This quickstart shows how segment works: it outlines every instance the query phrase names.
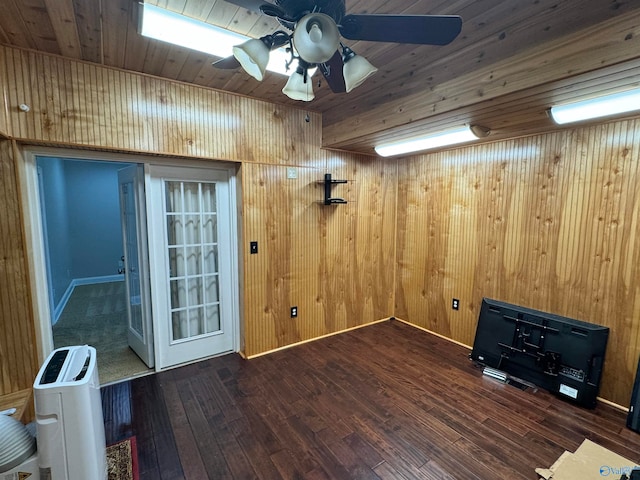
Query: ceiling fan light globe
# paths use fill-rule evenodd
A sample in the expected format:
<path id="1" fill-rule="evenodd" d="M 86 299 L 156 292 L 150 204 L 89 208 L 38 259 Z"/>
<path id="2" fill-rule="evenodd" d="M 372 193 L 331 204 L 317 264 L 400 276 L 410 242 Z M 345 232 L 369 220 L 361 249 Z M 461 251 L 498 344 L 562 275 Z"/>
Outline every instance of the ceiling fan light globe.
<path id="1" fill-rule="evenodd" d="M 345 61 L 343 68 L 343 74 L 345 82 L 346 92 L 349 92 L 363 83 L 367 78 L 376 73 L 379 70 L 371 64 L 368 60 L 361 56 L 355 55 Z"/>
<path id="2" fill-rule="evenodd" d="M 312 101 L 315 97 L 310 79 L 305 82 L 303 73 L 297 71 L 290 76 L 282 91 L 285 95 L 294 100 L 307 101 Z"/>
<path id="3" fill-rule="evenodd" d="M 233 47 L 233 54 L 246 72 L 257 80 L 262 82 L 269 60 L 269 55 L 270 51 L 266 44 L 261 40 L 257 39 L 252 39 Z"/>
<path id="4" fill-rule="evenodd" d="M 322 31 L 320 27 L 317 23 L 314 23 L 309 30 L 308 35 L 309 33 L 309 39 L 315 43 L 318 43 L 322 41 L 323 35 Z"/>
<path id="5" fill-rule="evenodd" d="M 339 44 L 339 32 L 335 22 L 332 18 L 325 14 L 319 13 L 312 13 L 303 17 L 296 26 L 293 36 L 293 44 L 300 57 L 309 63 L 323 63 L 329 60 L 334 54 L 338 48 Z"/>

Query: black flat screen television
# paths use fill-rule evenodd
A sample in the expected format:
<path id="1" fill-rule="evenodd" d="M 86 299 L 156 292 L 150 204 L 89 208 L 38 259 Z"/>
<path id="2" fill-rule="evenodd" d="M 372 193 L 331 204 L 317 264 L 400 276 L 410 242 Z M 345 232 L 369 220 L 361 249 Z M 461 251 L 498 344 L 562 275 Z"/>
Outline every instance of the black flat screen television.
<path id="1" fill-rule="evenodd" d="M 586 407 L 595 407 L 600 384 L 609 331 L 607 327 L 486 298 L 484 298 L 481 306 L 471 359 L 483 365 L 503 371 L 512 376 L 532 383 Z"/>

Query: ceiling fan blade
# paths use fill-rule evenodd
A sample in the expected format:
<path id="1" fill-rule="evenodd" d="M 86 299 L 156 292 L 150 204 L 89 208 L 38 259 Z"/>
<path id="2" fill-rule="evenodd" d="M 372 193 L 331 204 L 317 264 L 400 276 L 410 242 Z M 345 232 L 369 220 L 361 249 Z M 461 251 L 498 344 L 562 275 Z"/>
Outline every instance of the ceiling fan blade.
<path id="1" fill-rule="evenodd" d="M 341 20 L 339 28 L 342 36 L 350 40 L 364 40 L 368 41 L 436 45 L 446 45 L 456 38 L 461 31 L 462 21 L 461 16 L 447 15 L 443 16 L 431 15 L 395 15 L 356 14 L 347 15 Z"/>
<path id="2" fill-rule="evenodd" d="M 334 55 L 326 62 L 318 65 L 318 66 L 331 90 L 335 93 L 341 93 L 346 92 L 346 88 L 343 73 L 343 61 L 342 56 L 339 51 L 336 51 Z"/>
<path id="3" fill-rule="evenodd" d="M 237 68 L 241 66 L 240 62 L 233 55 L 228 57 L 224 58 L 214 62 L 212 64 L 213 67 L 221 69 L 233 69 Z"/>

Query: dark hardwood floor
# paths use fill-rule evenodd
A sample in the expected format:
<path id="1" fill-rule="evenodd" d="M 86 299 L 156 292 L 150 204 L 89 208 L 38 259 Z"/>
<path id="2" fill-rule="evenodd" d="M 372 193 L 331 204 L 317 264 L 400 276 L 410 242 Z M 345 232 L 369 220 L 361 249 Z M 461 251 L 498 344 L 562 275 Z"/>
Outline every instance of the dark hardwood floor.
<path id="1" fill-rule="evenodd" d="M 542 390 L 524 390 L 489 379 L 468 358 L 469 350 L 394 320 L 388 321 L 247 361 L 233 354 L 102 388 L 103 406 L 108 444 L 135 434 L 139 453 L 140 479 L 345 479 L 537 479 L 534 468 L 550 466 L 565 450 L 573 451 L 587 438 L 631 460 L 640 462 L 640 435 L 625 427 L 625 413 L 600 403 L 593 411 L 578 407 Z"/>

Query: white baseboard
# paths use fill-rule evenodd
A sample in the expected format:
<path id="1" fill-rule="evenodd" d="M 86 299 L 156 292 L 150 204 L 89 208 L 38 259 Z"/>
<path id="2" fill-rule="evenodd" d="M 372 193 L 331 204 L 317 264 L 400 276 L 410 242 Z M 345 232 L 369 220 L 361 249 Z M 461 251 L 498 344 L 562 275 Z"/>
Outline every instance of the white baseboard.
<path id="1" fill-rule="evenodd" d="M 70 282 L 75 286 L 80 285 L 84 285 L 106 283 L 121 281 L 124 281 L 124 274 L 117 274 L 113 275 L 94 277 L 89 277 L 74 279 Z"/>
<path id="2" fill-rule="evenodd" d="M 86 285 L 124 281 L 124 274 L 113 275 L 94 277 L 89 277 L 72 279 L 60 301 L 53 311 L 52 325 L 55 325 L 64 309 L 76 286 L 81 285 Z"/>

